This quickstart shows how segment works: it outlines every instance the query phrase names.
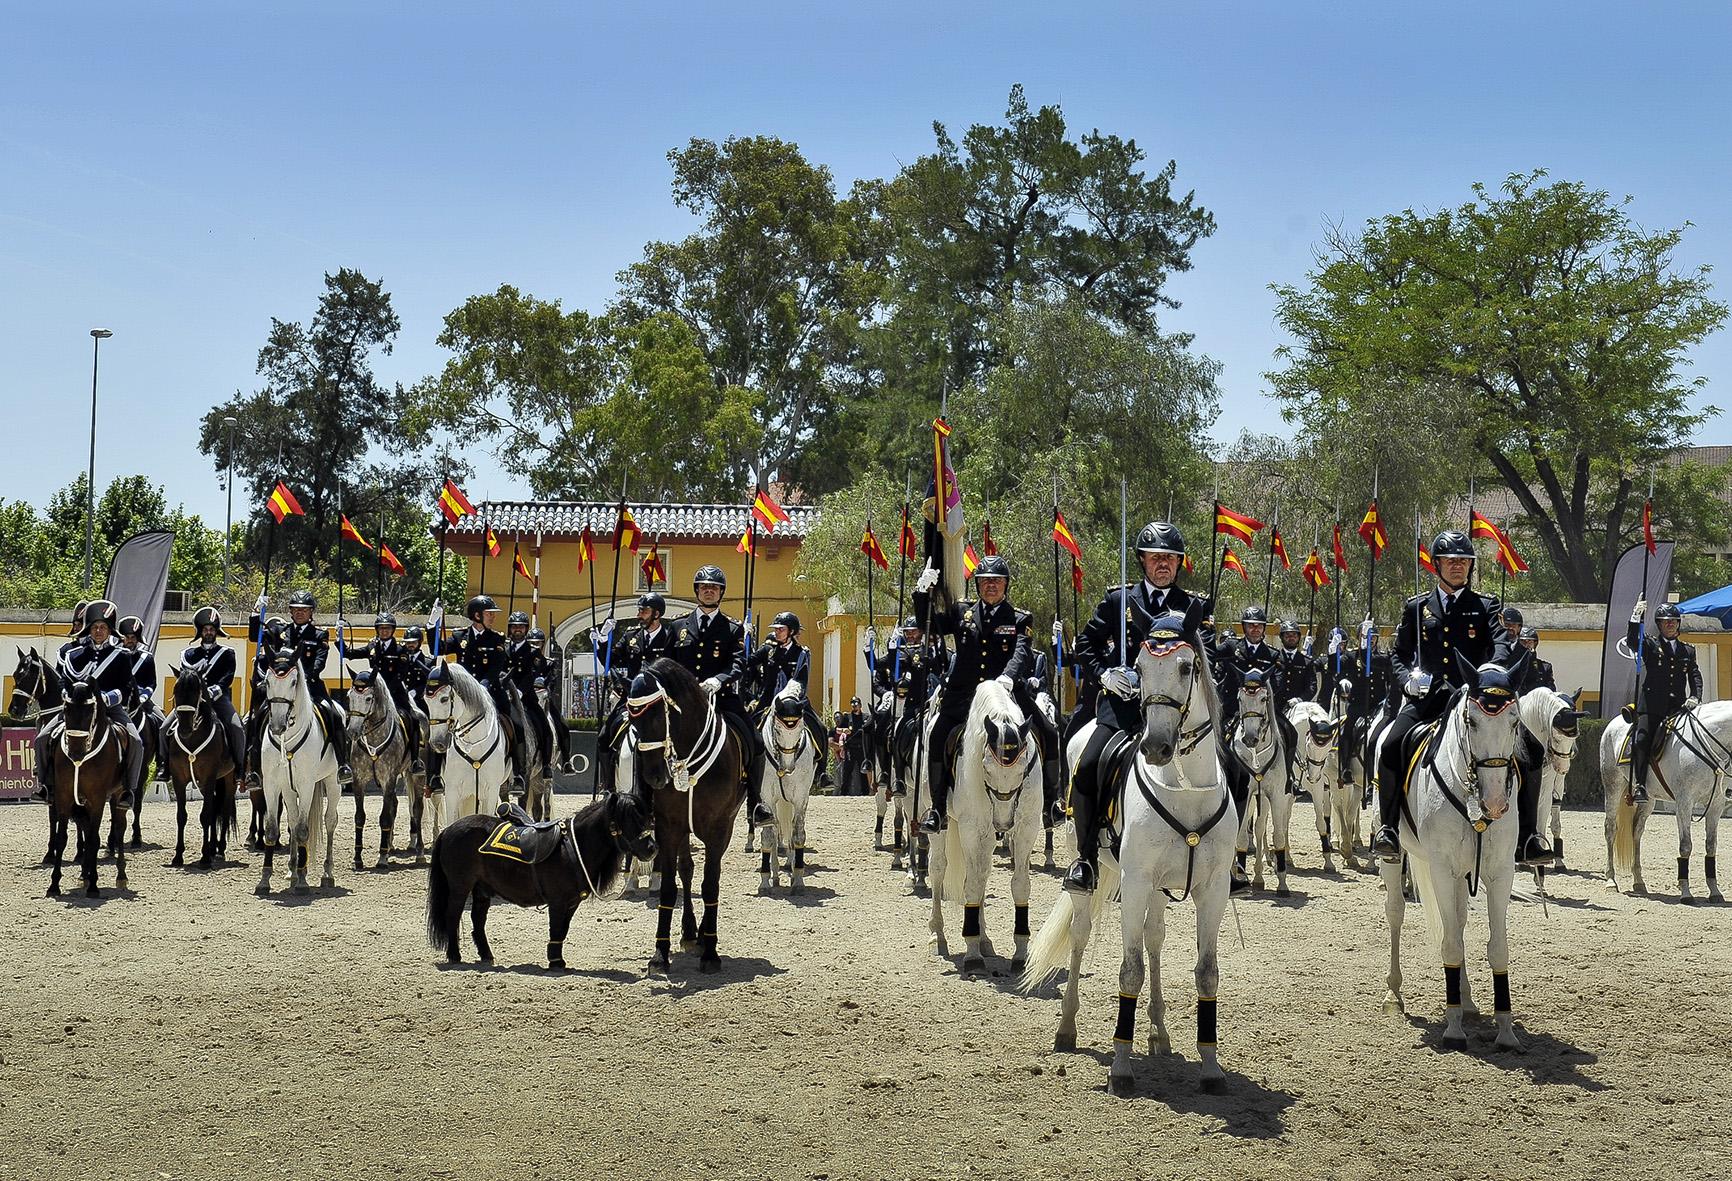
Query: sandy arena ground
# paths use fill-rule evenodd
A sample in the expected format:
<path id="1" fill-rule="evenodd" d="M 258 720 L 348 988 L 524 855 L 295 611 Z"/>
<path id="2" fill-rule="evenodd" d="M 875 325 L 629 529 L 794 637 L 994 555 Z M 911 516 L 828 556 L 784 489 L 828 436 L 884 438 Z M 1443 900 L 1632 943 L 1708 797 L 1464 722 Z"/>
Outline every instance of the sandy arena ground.
<path id="1" fill-rule="evenodd" d="M 0 889 L 7 901 L 0 997 L 0 1178 L 452 1177 L 1259 1177 L 1630 1178 L 1720 1176 L 1731 1155 L 1727 1030 L 1732 1027 L 1732 909 L 1614 895 L 1601 886 L 1601 816 L 1574 812 L 1566 821 L 1572 861 L 1596 872 L 1550 876 L 1550 909 L 1518 903 L 1512 915 L 1515 1010 L 1526 1053 L 1494 1052 L 1490 1016 L 1472 1022 L 1469 1053 L 1439 1052 L 1443 981 L 1413 911 L 1406 934 L 1409 1018 L 1381 1014 L 1386 942 L 1378 883 L 1366 874 L 1322 875 L 1309 805 L 1294 810 L 1295 896 L 1241 902 L 1223 930 L 1220 1045 L 1230 1093 L 1206 1097 L 1195 1090 L 1191 907 L 1174 908 L 1164 969 L 1176 1056 L 1139 1062 L 1135 1099 L 1105 1093 L 1119 954 L 1115 917 L 1091 953 L 1076 1054 L 1051 1052 L 1058 995 L 1018 996 L 1001 958 L 988 978 L 966 979 L 927 945 L 925 903 L 872 848 L 868 800 L 817 799 L 809 825 L 816 867 L 803 900 L 756 897 L 755 857 L 735 846 L 723 881 L 722 974 L 706 978 L 682 955 L 671 980 L 646 976 L 655 910 L 640 897 L 582 907 L 565 949 L 572 971 L 544 971 L 545 914 L 495 906 L 489 925 L 499 968 L 446 970 L 422 937 L 424 872 L 406 863 L 385 873 L 338 868 L 336 893 L 254 898 L 258 857 L 242 852 L 219 872 L 172 870 L 173 806 L 146 805 L 146 849 L 131 858 L 131 889 L 98 901 L 46 899 L 41 807 L 0 807 Z M 1646 847 L 1648 882 L 1669 887 L 1675 853 L 1672 820 L 1656 816 Z M 1008 872 L 996 874 L 986 929 L 1009 952 Z M 1490 1007 L 1481 913 L 1474 917 L 1469 966 L 1476 997 Z M 1056 876 L 1036 874 L 1035 925 L 1056 896 Z M 338 846 L 352 839 L 347 800 Z"/>

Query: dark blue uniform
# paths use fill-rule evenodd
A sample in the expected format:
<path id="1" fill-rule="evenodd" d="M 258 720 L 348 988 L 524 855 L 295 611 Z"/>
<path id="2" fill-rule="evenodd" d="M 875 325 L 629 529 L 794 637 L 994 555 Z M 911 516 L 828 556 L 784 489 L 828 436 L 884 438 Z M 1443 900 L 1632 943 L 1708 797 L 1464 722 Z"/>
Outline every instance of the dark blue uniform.
<path id="1" fill-rule="evenodd" d="M 1657 625 L 1644 635 L 1640 622 L 1630 622 L 1625 644 L 1632 651 L 1641 650 L 1641 677 L 1636 694 L 1636 718 L 1630 752 L 1632 770 L 1636 781 L 1645 787 L 1654 737 L 1661 729 L 1667 717 L 1682 708 L 1688 698 L 1701 698 L 1703 682 L 1694 647 L 1680 638 L 1668 640 L 1659 635 Z"/>

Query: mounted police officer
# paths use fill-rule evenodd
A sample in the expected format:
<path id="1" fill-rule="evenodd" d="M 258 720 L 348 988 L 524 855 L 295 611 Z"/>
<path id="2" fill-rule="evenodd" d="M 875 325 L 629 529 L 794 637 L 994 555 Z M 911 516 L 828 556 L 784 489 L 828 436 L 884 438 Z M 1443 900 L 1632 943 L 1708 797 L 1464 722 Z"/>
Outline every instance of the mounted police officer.
<path id="1" fill-rule="evenodd" d="M 1630 619 L 1625 647 L 1639 653 L 1640 681 L 1636 693 L 1636 714 L 1630 746 L 1631 794 L 1636 803 L 1648 800 L 1647 780 L 1654 740 L 1671 714 L 1696 708 L 1702 695 L 1703 682 L 1694 647 L 1679 638 L 1682 616 L 1675 604 L 1664 603 L 1655 611 L 1656 634 L 1643 632 L 1642 622 L 1647 606 L 1646 599 L 1639 599 Z"/>
<path id="2" fill-rule="evenodd" d="M 542 774 L 551 782 L 554 739 L 552 728 L 536 690 L 537 680 L 545 682 L 547 661 L 540 648 L 530 640 L 531 619 L 526 612 L 513 611 L 507 622 L 507 661 L 508 675 L 518 695 L 526 723 L 534 728 L 538 741 Z"/>
<path id="3" fill-rule="evenodd" d="M 809 697 L 810 653 L 797 639 L 802 625 L 793 611 L 781 611 L 771 619 L 770 640 L 757 648 L 747 660 L 749 677 L 755 688 L 754 714 L 761 720 L 762 713 L 770 708 L 776 696 L 792 681 L 801 685 L 802 710 L 817 756 L 817 782 L 826 786 L 831 783 L 827 755 L 826 730 Z"/>
<path id="4" fill-rule="evenodd" d="M 1285 746 L 1288 783 L 1294 785 L 1293 764 L 1298 745 L 1296 732 L 1286 714 L 1286 703 L 1292 699 L 1282 676 L 1283 659 L 1280 652 L 1266 643 L 1267 616 L 1263 606 L 1251 605 L 1243 611 L 1241 619 L 1243 638 L 1230 649 L 1231 664 L 1239 680 L 1253 669 L 1261 671 L 1270 690 L 1275 722 Z M 1293 637 L 1297 640 L 1296 626 Z"/>
<path id="5" fill-rule="evenodd" d="M 615 621 L 610 618 L 589 633 L 596 659 L 608 669 L 613 683 L 627 687 L 651 660 L 672 656 L 674 632 L 664 625 L 665 599 L 660 593 L 646 592 L 637 599 L 638 627 L 616 644 Z M 615 788 L 619 744 L 623 740 L 628 719 L 623 691 L 604 719 L 598 738 L 598 783 L 604 790 L 611 791 Z"/>
<path id="6" fill-rule="evenodd" d="M 499 607 L 490 595 L 478 594 L 467 600 L 465 614 L 471 625 L 454 633 L 450 645 L 456 653 L 456 662 L 473 675 L 491 697 L 501 722 L 511 736 L 509 748 L 513 769 L 511 784 L 514 789 L 522 791 L 525 761 L 520 734 L 516 733 L 508 688 L 510 682 L 506 638 L 491 626 Z"/>
<path id="7" fill-rule="evenodd" d="M 694 573 L 693 586 L 698 605 L 690 614 L 673 622 L 674 639 L 668 656 L 692 673 L 715 701 L 718 712 L 738 728 L 746 742 L 748 760 L 746 789 L 750 823 L 755 828 L 773 822 L 773 813 L 761 800 L 761 781 L 767 756 L 762 737 L 747 715 L 738 688 L 744 675 L 746 634 L 742 626 L 719 610 L 726 587 L 725 574 L 715 565 L 704 565 Z"/>
<path id="8" fill-rule="evenodd" d="M 80 600 L 75 606 L 67 635 L 71 637 L 60 646 L 56 653 L 55 668 L 64 680 L 68 675 L 66 660 L 71 652 L 81 646 L 86 632 L 85 623 L 86 613 L 89 606 L 88 601 Z"/>
<path id="9" fill-rule="evenodd" d="M 1098 879 L 1098 841 L 1101 800 L 1100 761 L 1111 738 L 1120 731 L 1136 735 L 1142 727 L 1134 662 L 1129 656 L 1147 639 L 1152 622 L 1167 615 L 1185 616 L 1197 600 L 1176 583 L 1185 554 L 1185 543 L 1177 526 L 1159 520 L 1146 525 L 1137 535 L 1135 546 L 1143 577 L 1131 585 L 1110 587 L 1076 641 L 1072 654 L 1086 676 L 1101 685 L 1094 714 L 1095 726 L 1073 772 L 1069 800 L 1079 854 L 1064 878 L 1065 889 L 1092 892 Z M 1118 650 L 1122 620 L 1126 652 Z"/>
<path id="10" fill-rule="evenodd" d="M 1524 694 L 1541 687 L 1557 692 L 1554 669 L 1550 662 L 1539 657 L 1537 651 L 1539 638 L 1537 629 L 1530 625 L 1520 627 L 1519 646 L 1530 653 L 1529 663 L 1519 691 Z"/>
<path id="11" fill-rule="evenodd" d="M 1431 592 L 1408 599 L 1403 608 L 1391 661 L 1397 684 L 1403 689 L 1404 702 L 1384 733 L 1377 777 L 1381 824 L 1374 847 L 1388 859 L 1399 855 L 1399 828 L 1407 763 L 1404 740 L 1414 728 L 1444 715 L 1455 690 L 1465 685 L 1462 663 L 1474 669 L 1487 663 L 1511 665 L 1511 641 L 1503 627 L 1501 603 L 1494 597 L 1475 591 L 1468 585 L 1476 557 L 1470 538 L 1455 529 L 1438 533 L 1430 550 L 1437 569 L 1437 585 Z M 1530 831 L 1517 848 L 1517 862 L 1538 861 L 1543 840 Z"/>
<path id="12" fill-rule="evenodd" d="M 324 720 L 325 732 L 333 747 L 339 764 L 338 782 L 346 785 L 353 781 L 353 773 L 350 764 L 346 726 L 323 680 L 323 673 L 329 659 L 330 641 L 329 631 L 312 621 L 316 603 L 310 591 L 303 589 L 291 593 L 288 602 L 290 623 L 285 635 L 285 645 L 296 653 L 308 691 Z"/>
<path id="13" fill-rule="evenodd" d="M 438 659 L 423 651 L 424 633 L 423 626 L 411 624 L 404 629 L 401 642 L 402 654 L 401 668 L 404 685 L 414 711 L 414 716 L 419 729 L 414 741 L 420 755 L 418 763 L 426 771 L 428 791 L 441 789 L 442 756 L 425 745 L 425 727 L 426 711 L 425 690 L 428 676 Z"/>
<path id="14" fill-rule="evenodd" d="M 410 693 L 411 669 L 411 653 L 396 637 L 397 620 L 391 612 L 379 612 L 374 621 L 375 636 L 362 651 L 371 671 L 384 683 L 404 721 L 408 753 L 412 761 L 412 773 L 419 773 L 425 770 L 420 751 L 420 720 L 414 698 Z M 420 670 L 420 684 L 425 687 L 425 670 Z"/>
<path id="15" fill-rule="evenodd" d="M 277 616 L 261 618 L 267 598 L 261 593 L 249 623 L 249 630 L 257 639 L 250 675 L 250 694 L 251 708 L 244 721 L 245 751 L 244 787 L 250 791 L 260 789 L 259 758 L 268 706 L 265 691 L 266 680 L 276 653 L 287 645 L 289 621 Z"/>
<path id="16" fill-rule="evenodd" d="M 193 618 L 196 641 L 182 652 L 180 662 L 183 673 L 195 672 L 204 684 L 204 691 L 223 730 L 237 775 L 247 765 L 248 739 L 232 700 L 231 693 L 238 666 L 235 650 L 221 644 L 219 640 L 228 637 L 217 608 L 207 605 L 195 612 Z M 248 789 L 258 786 L 256 769 L 247 774 Z M 165 729 L 162 745 L 163 760 L 166 764 L 167 737 Z M 263 701 L 263 693 L 256 693 L 255 700 Z"/>
<path id="17" fill-rule="evenodd" d="M 903 619 L 900 629 L 887 639 L 884 654 L 878 655 L 876 630 L 869 626 L 865 629 L 863 656 L 873 670 L 872 681 L 876 692 L 894 692 L 902 675 L 911 677 L 905 713 L 923 712 L 932 694 L 937 689 L 949 667 L 949 652 L 943 645 L 928 643 L 917 615 Z"/>
<path id="18" fill-rule="evenodd" d="M 81 637 L 66 653 L 62 662 L 70 681 L 87 681 L 97 692 L 108 721 L 124 732 L 128 741 L 124 766 L 124 786 L 129 794 L 137 788 L 142 771 L 143 751 L 140 735 L 126 704 L 134 694 L 133 662 L 114 635 L 119 620 L 116 606 L 105 600 L 95 600 L 85 605 Z M 64 711 L 58 719 L 38 731 L 34 744 L 39 796 L 47 797 L 53 785 L 53 770 L 48 748 L 65 730 Z"/>
<path id="19" fill-rule="evenodd" d="M 158 779 L 166 776 L 165 761 L 160 757 L 163 715 L 155 699 L 158 681 L 153 651 L 143 643 L 143 622 L 138 616 L 126 616 L 119 621 L 118 629 L 121 645 L 132 663 L 133 691 L 128 701 L 128 707 L 135 717 L 135 722 L 141 733 L 153 733 L 156 737 L 155 750 L 148 752 L 156 758 Z"/>
<path id="20" fill-rule="evenodd" d="M 1296 701 L 1314 701 L 1318 700 L 1320 679 L 1318 663 L 1312 654 L 1310 644 L 1302 643 L 1300 629 L 1296 621 L 1284 618 L 1279 625 L 1280 647 L 1277 651 L 1277 668 L 1283 695 L 1281 706 L 1284 714 L 1288 705 Z"/>
<path id="21" fill-rule="evenodd" d="M 1025 680 L 1032 667 L 1031 614 L 1014 608 L 1009 601 L 1010 568 L 1003 555 L 989 555 L 980 562 L 974 576 L 978 600 L 952 604 L 948 611 L 931 614 L 935 636 L 952 635 L 956 644 L 955 655 L 946 676 L 938 717 L 930 734 L 927 758 L 933 805 L 921 820 L 921 829 L 932 834 L 947 827 L 946 805 L 953 782 L 953 764 L 946 751 L 951 735 L 966 722 L 977 685 L 992 679 L 1010 690 L 1037 738 L 1042 758 L 1043 794 L 1049 807 L 1059 789 L 1059 755 L 1057 730 L 1040 709 Z M 930 591 L 939 577 L 936 568 L 928 564 L 915 584 L 914 605 L 916 616 L 928 615 Z"/>

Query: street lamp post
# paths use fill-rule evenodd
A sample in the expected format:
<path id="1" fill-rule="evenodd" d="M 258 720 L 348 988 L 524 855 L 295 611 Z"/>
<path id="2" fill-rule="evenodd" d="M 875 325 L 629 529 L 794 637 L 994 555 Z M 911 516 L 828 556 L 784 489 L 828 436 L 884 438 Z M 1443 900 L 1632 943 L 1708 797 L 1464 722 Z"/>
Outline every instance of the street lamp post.
<path id="1" fill-rule="evenodd" d="M 226 477 L 227 509 L 225 524 L 224 577 L 225 603 L 232 590 L 230 568 L 232 541 L 232 514 L 234 451 L 234 430 L 238 420 L 233 416 L 224 416 L 223 423 L 227 429 L 228 453 L 228 468 Z"/>
<path id="2" fill-rule="evenodd" d="M 97 376 L 100 341 L 113 336 L 112 331 L 104 328 L 94 328 L 89 331 L 93 341 L 91 424 L 89 447 L 89 464 L 87 474 L 87 499 L 85 555 L 83 588 L 88 597 L 92 582 L 94 519 L 94 466 L 97 408 Z"/>

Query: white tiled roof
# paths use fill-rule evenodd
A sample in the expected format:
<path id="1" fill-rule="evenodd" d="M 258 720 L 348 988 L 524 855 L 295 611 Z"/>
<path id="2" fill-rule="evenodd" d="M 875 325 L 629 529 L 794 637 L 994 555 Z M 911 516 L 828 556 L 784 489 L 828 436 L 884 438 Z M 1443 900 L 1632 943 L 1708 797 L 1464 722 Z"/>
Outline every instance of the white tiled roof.
<path id="1" fill-rule="evenodd" d="M 476 513 L 449 527 L 453 536 L 480 538 L 483 517 L 499 537 L 520 531 L 527 536 L 541 529 L 544 540 L 576 538 L 587 523 L 598 542 L 610 538 L 617 516 L 617 502 L 533 501 L 477 502 Z M 736 541 L 750 520 L 750 504 L 650 504 L 628 503 L 631 513 L 647 539 L 677 540 Z M 808 506 L 784 505 L 790 519 L 775 530 L 777 539 L 800 539 L 818 519 L 818 509 Z"/>

